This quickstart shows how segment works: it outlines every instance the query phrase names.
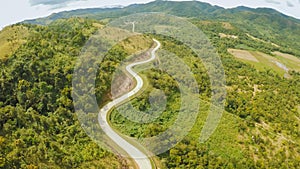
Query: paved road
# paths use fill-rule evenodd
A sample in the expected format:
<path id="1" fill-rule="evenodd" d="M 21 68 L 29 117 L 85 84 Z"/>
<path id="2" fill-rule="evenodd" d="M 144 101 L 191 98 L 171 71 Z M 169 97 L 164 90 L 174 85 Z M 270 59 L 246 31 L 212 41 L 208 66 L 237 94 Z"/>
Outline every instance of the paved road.
<path id="1" fill-rule="evenodd" d="M 130 64 L 131 65 L 126 66 L 126 70 L 136 79 L 137 83 L 134 89 L 122 96 L 105 105 L 100 111 L 98 117 L 98 121 L 102 129 L 106 134 L 108 136 L 117 144 L 123 149 L 133 158 L 140 169 L 152 169 L 152 166 L 149 158 L 145 154 L 118 135 L 109 125 L 107 121 L 107 115 L 110 110 L 115 106 L 124 101 L 130 97 L 134 95 L 141 89 L 143 85 L 143 81 L 141 77 L 135 72 L 131 69 L 135 66 L 147 63 L 152 61 L 156 58 L 155 52 L 159 49 L 161 45 L 159 41 L 153 39 L 154 41 L 157 45 L 151 52 L 151 58 L 145 61 L 142 61 Z"/>

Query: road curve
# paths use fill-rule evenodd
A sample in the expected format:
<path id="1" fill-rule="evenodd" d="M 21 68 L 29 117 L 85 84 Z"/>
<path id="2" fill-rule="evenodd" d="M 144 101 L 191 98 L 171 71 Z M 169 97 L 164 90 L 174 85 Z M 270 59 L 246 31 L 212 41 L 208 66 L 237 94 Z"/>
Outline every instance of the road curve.
<path id="1" fill-rule="evenodd" d="M 153 40 L 157 45 L 151 52 L 151 58 L 147 60 L 134 63 L 130 64 L 126 67 L 126 71 L 128 71 L 136 80 L 136 85 L 134 89 L 118 98 L 110 102 L 103 107 L 99 112 L 98 117 L 98 121 L 104 133 L 124 150 L 126 151 L 131 158 L 133 158 L 136 163 L 140 169 L 152 169 L 152 166 L 149 158 L 145 154 L 121 137 L 112 129 L 107 121 L 107 116 L 109 111 L 115 106 L 126 100 L 137 93 L 142 87 L 143 85 L 143 81 L 141 77 L 135 72 L 131 69 L 135 66 L 147 63 L 153 61 L 156 57 L 155 52 L 159 49 L 161 45 L 159 41 L 158 41 L 154 39 Z"/>

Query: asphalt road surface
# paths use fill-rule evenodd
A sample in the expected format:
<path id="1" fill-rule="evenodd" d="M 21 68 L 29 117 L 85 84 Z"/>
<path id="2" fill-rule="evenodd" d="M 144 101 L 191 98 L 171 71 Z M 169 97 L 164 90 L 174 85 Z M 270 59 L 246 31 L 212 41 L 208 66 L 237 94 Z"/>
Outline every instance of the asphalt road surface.
<path id="1" fill-rule="evenodd" d="M 151 58 L 147 60 L 134 63 L 130 64 L 126 67 L 126 71 L 127 71 L 135 78 L 137 83 L 136 84 L 135 88 L 126 94 L 110 102 L 103 107 L 100 111 L 98 117 L 98 121 L 102 129 L 108 137 L 109 137 L 124 150 L 126 151 L 131 158 L 133 158 L 136 163 L 140 169 L 152 169 L 152 167 L 150 159 L 144 153 L 121 137 L 112 129 L 107 121 L 107 115 L 110 110 L 115 106 L 126 100 L 132 96 L 133 96 L 141 89 L 143 85 L 143 81 L 141 77 L 135 72 L 131 69 L 135 66 L 147 63 L 153 61 L 156 57 L 155 52 L 159 49 L 161 45 L 159 41 L 158 41 L 154 39 L 153 40 L 157 45 L 151 52 Z"/>

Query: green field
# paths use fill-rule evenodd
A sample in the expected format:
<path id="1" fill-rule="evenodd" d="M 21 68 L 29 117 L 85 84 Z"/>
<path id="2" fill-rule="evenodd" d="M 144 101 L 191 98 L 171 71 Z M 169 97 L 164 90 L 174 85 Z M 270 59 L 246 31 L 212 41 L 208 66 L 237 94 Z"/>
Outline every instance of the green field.
<path id="1" fill-rule="evenodd" d="M 276 63 L 281 63 L 284 65 L 290 70 L 300 71 L 300 59 L 294 56 L 278 52 L 273 53 L 276 56 L 272 56 L 261 52 L 255 51 L 249 51 L 243 50 L 251 55 L 246 56 L 241 53 L 233 52 L 236 51 L 244 51 L 240 50 L 232 49 L 228 51 L 239 60 L 241 60 L 241 61 L 252 65 L 257 69 L 261 71 L 272 70 L 276 72 L 281 76 L 283 76 L 287 73 L 283 68 L 279 67 Z"/>

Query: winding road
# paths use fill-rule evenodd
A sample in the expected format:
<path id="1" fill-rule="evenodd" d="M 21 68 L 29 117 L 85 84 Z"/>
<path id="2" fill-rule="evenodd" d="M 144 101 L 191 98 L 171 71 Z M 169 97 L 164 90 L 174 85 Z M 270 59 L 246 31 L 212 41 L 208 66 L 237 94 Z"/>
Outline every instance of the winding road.
<path id="1" fill-rule="evenodd" d="M 147 60 L 134 63 L 130 64 L 126 67 L 126 71 L 128 71 L 136 80 L 136 85 L 134 89 L 118 98 L 110 102 L 103 107 L 99 112 L 98 117 L 98 121 L 102 129 L 105 133 L 111 139 L 124 150 L 126 151 L 131 158 L 133 158 L 136 163 L 140 169 L 152 169 L 151 161 L 150 160 L 147 156 L 146 154 L 145 154 L 137 148 L 135 147 L 124 139 L 113 130 L 107 121 L 107 116 L 109 111 L 115 106 L 130 98 L 130 97 L 135 95 L 143 86 L 143 81 L 141 77 L 135 72 L 131 69 L 135 66 L 147 63 L 153 61 L 156 57 L 155 52 L 159 49 L 161 45 L 159 41 L 158 41 L 154 39 L 153 40 L 157 45 L 151 52 L 151 58 Z"/>

